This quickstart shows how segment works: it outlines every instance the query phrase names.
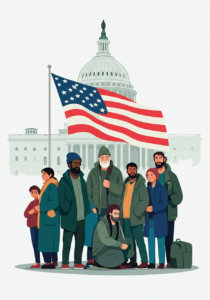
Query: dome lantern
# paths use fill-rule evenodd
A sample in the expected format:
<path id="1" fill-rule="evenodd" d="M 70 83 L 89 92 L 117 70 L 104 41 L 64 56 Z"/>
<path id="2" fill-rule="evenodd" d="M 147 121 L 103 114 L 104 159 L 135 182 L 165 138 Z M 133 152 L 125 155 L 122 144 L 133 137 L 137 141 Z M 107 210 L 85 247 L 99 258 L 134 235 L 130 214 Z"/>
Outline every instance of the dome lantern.
<path id="1" fill-rule="evenodd" d="M 97 55 L 99 56 L 104 55 L 102 56 L 106 55 L 110 55 L 109 48 L 109 44 L 110 42 L 106 36 L 106 34 L 105 29 L 106 25 L 104 21 L 104 19 L 101 24 L 102 32 L 101 31 L 101 36 L 97 42 L 98 44 L 98 50 Z"/>

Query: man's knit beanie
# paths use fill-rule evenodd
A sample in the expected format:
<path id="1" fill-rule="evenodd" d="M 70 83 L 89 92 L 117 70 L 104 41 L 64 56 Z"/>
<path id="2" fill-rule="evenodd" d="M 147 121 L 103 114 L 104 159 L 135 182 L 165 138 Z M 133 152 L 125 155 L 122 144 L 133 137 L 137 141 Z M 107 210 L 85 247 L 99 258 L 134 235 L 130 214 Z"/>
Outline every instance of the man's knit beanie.
<path id="1" fill-rule="evenodd" d="M 99 150 L 98 157 L 102 156 L 103 155 L 107 155 L 111 156 L 111 154 L 108 148 L 104 146 L 102 146 Z"/>

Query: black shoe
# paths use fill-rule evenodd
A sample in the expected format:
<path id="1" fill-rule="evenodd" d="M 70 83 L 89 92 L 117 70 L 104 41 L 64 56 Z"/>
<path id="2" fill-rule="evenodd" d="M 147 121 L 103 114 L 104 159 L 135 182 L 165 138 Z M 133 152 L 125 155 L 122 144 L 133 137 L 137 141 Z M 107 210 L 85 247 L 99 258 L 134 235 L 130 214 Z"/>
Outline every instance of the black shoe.
<path id="1" fill-rule="evenodd" d="M 129 268 L 135 268 L 139 265 L 135 262 L 129 262 L 128 264 L 132 266 Z"/>
<path id="2" fill-rule="evenodd" d="M 154 263 L 150 263 L 149 265 L 148 263 L 148 269 L 154 269 L 155 268 L 155 264 Z"/>
<path id="3" fill-rule="evenodd" d="M 55 269 L 55 265 L 51 264 L 45 264 L 40 267 L 43 269 Z"/>

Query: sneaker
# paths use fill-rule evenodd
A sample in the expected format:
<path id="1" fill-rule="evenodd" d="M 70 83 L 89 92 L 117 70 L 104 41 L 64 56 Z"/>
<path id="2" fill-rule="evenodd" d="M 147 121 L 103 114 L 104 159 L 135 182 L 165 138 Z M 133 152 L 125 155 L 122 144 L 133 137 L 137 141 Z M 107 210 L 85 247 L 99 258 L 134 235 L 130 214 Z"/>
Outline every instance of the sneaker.
<path id="1" fill-rule="evenodd" d="M 62 264 L 61 269 L 70 269 L 70 268 L 68 264 Z"/>
<path id="2" fill-rule="evenodd" d="M 151 263 L 148 265 L 148 269 L 154 269 L 155 267 L 155 263 Z"/>
<path id="3" fill-rule="evenodd" d="M 40 263 L 36 263 L 38 264 L 35 264 L 29 267 L 32 268 L 40 268 L 41 267 Z"/>
<path id="4" fill-rule="evenodd" d="M 148 263 L 146 262 L 142 262 L 139 266 L 134 269 L 139 269 L 137 270 L 142 269 L 148 269 Z"/>
<path id="5" fill-rule="evenodd" d="M 167 268 L 171 268 L 171 267 L 170 263 L 167 263 Z"/>
<path id="6" fill-rule="evenodd" d="M 55 265 L 54 265 L 50 263 L 48 264 L 49 263 L 42 265 L 41 268 L 44 269 L 55 269 Z"/>
<path id="7" fill-rule="evenodd" d="M 121 269 L 133 268 L 132 267 L 132 265 L 128 263 L 125 265 L 126 264 L 122 264 L 118 267 Z"/>
<path id="8" fill-rule="evenodd" d="M 94 260 L 92 259 L 88 259 L 87 261 L 87 265 L 93 265 L 94 264 Z"/>
<path id="9" fill-rule="evenodd" d="M 158 268 L 160 269 L 164 269 L 165 265 L 164 267 L 164 264 L 159 264 Z"/>
<path id="10" fill-rule="evenodd" d="M 58 263 L 57 262 L 53 262 L 53 264 L 56 268 L 58 265 Z"/>
<path id="11" fill-rule="evenodd" d="M 81 264 L 74 264 L 74 269 L 84 269 L 85 265 Z"/>

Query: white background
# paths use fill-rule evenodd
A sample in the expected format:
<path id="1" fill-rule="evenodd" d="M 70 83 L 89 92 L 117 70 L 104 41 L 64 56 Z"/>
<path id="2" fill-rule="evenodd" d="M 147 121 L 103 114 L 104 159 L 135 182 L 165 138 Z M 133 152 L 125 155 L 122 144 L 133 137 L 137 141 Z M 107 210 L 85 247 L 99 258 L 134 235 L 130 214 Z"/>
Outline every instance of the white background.
<path id="1" fill-rule="evenodd" d="M 209 27 L 210 1 L 168 1 L 132 0 L 128 1 L 106 0 L 89 1 L 39 0 L 34 1 L 8 0 L 0 0 L 0 80 L 1 86 L 0 91 L 1 153 L 0 157 L 1 175 L 1 203 L 0 210 L 1 258 L 0 262 L 1 282 L 0 299 L 43 299 L 49 297 L 53 299 L 76 298 L 82 299 L 107 298 L 127 299 L 131 297 L 135 299 L 183 299 L 187 297 L 209 299 L 209 207 L 209 121 L 210 37 Z M 48 127 L 48 64 L 52 64 L 52 72 L 59 75 L 76 81 L 81 69 L 97 52 L 97 42 L 101 32 L 101 21 L 105 19 L 107 36 L 111 42 L 110 47 L 111 54 L 124 65 L 137 92 L 137 102 L 150 106 L 159 107 L 164 115 L 168 133 L 192 133 L 202 134 L 202 144 L 201 163 L 192 169 L 192 160 L 182 161 L 177 165 L 172 165 L 172 170 L 178 175 L 185 197 L 179 208 L 179 215 L 175 225 L 175 237 L 193 244 L 193 264 L 199 266 L 199 270 L 183 273 L 154 276 L 106 277 L 35 273 L 16 269 L 15 265 L 33 262 L 34 258 L 29 231 L 22 213 L 31 200 L 28 190 L 31 185 L 42 185 L 41 177 L 11 176 L 9 169 L 9 151 L 8 134 L 23 134 L 26 127 L 36 127 L 39 133 L 47 133 Z M 63 128 L 65 117 L 55 88 L 52 84 L 52 133 L 58 133 L 58 128 Z M 62 242 L 58 258 L 61 259 Z"/>

